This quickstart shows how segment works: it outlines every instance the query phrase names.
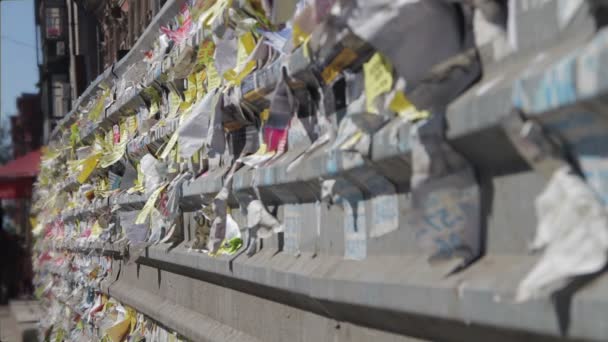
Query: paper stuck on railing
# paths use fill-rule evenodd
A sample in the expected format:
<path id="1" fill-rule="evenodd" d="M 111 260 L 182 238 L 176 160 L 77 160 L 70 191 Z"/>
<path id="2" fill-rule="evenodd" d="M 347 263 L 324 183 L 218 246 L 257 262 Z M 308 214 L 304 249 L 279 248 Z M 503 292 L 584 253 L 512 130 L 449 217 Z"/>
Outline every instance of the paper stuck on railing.
<path id="1" fill-rule="evenodd" d="M 216 253 L 220 247 L 226 236 L 227 205 L 227 201 L 229 194 L 229 190 L 227 187 L 223 187 L 213 200 L 212 207 L 214 216 L 207 245 L 208 250 L 212 254 Z"/>
<path id="2" fill-rule="evenodd" d="M 215 39 L 214 64 L 217 70 L 219 75 L 223 75 L 227 72 L 237 67 L 237 63 L 238 41 L 234 30 L 231 29 L 227 29 L 222 39 Z"/>
<path id="3" fill-rule="evenodd" d="M 250 256 L 254 255 L 257 251 L 257 240 L 260 238 L 270 238 L 275 233 L 284 232 L 284 226 L 272 215 L 268 212 L 262 202 L 252 196 L 247 196 L 238 198 L 242 211 L 246 214 L 248 235 L 247 255 Z"/>
<path id="4" fill-rule="evenodd" d="M 220 97 L 210 116 L 207 137 L 205 145 L 208 158 L 219 160 L 219 157 L 226 152 L 226 138 L 223 123 L 223 113 L 222 106 L 223 102 Z"/>
<path id="5" fill-rule="evenodd" d="M 256 62 L 249 57 L 251 55 L 256 45 L 254 37 L 251 32 L 247 32 L 238 38 L 236 67 L 234 69 L 227 71 L 224 75 L 226 80 L 235 84 L 240 84 L 244 77 L 246 77 L 256 66 Z"/>
<path id="6" fill-rule="evenodd" d="M 162 192 L 165 188 L 167 184 L 161 186 L 151 193 L 146 202 L 144 206 L 138 215 L 135 224 L 144 224 L 151 214 L 154 207 Z"/>
<path id="7" fill-rule="evenodd" d="M 375 102 L 376 98 L 380 95 L 388 92 L 392 89 L 393 83 L 392 68 L 386 59 L 379 53 L 376 53 L 363 65 L 366 103 L 367 112 L 377 114 L 379 113 L 378 108 Z"/>
<path id="8" fill-rule="evenodd" d="M 194 224 L 194 241 L 190 244 L 190 248 L 194 250 L 202 250 L 207 248 L 207 244 L 210 236 L 211 223 L 213 219 L 213 211 L 211 206 L 205 206 L 203 205 L 200 211 L 195 212 L 191 221 L 191 228 Z"/>
<path id="9" fill-rule="evenodd" d="M 219 250 L 218 249 L 218 254 L 227 255 L 232 255 L 238 251 L 242 247 L 243 243 L 239 226 L 229 213 L 226 216 L 226 231 L 225 238 Z"/>
<path id="10" fill-rule="evenodd" d="M 164 238 L 166 234 L 170 229 L 170 223 L 166 221 L 162 214 L 157 208 L 152 206 L 151 208 L 149 217 L 150 217 L 149 223 L 150 227 L 150 235 L 148 239 L 148 244 L 156 244 L 160 242 Z M 138 214 L 138 220 L 140 217 Z"/>
<path id="11" fill-rule="evenodd" d="M 268 212 L 263 204 L 260 200 L 252 200 L 247 207 L 247 223 L 249 229 L 255 229 L 257 238 L 269 238 L 275 233 L 282 232 L 284 227 L 275 217 Z"/>
<path id="12" fill-rule="evenodd" d="M 268 152 L 266 144 L 262 144 L 256 152 L 256 153 L 239 158 L 238 161 L 248 166 L 253 168 L 257 168 L 261 166 L 266 162 L 272 158 L 276 154 L 273 152 Z"/>
<path id="13" fill-rule="evenodd" d="M 226 217 L 226 240 L 231 240 L 237 238 L 241 238 L 241 234 L 239 226 L 237 222 L 233 219 L 232 215 L 228 213 Z"/>
<path id="14" fill-rule="evenodd" d="M 138 211 L 134 210 L 135 211 L 119 211 L 118 214 L 119 219 L 119 223 L 122 228 L 124 234 L 129 242 L 130 245 L 135 246 L 139 246 L 144 245 L 148 237 L 149 232 L 149 228 L 147 224 L 136 224 L 136 220 L 138 215 Z"/>
<path id="15" fill-rule="evenodd" d="M 130 319 L 127 318 L 123 320 L 112 326 L 111 328 L 107 329 L 105 333 L 112 342 L 118 342 L 122 341 L 127 334 L 128 334 L 130 325 Z"/>
<path id="16" fill-rule="evenodd" d="M 120 160 L 125 154 L 128 141 L 127 136 L 128 138 L 128 132 L 124 129 L 120 134 L 120 142 L 110 145 L 109 150 L 105 150 L 99 162 L 100 166 L 103 168 L 107 168 L 111 166 Z"/>
<path id="17" fill-rule="evenodd" d="M 286 73 L 282 70 L 281 78 L 274 90 L 272 98 L 270 103 L 268 120 L 264 123 L 263 132 L 263 137 L 264 143 L 267 147 L 268 152 L 275 152 L 280 154 L 286 150 L 289 124 L 297 107 L 297 101 L 287 81 Z"/>
<path id="18" fill-rule="evenodd" d="M 410 121 L 414 121 L 419 120 L 426 119 L 430 116 L 429 112 L 425 110 L 419 111 L 409 100 L 401 90 L 397 90 L 394 94 L 389 104 L 389 109 L 394 112 L 400 116 L 404 117 Z"/>
<path id="19" fill-rule="evenodd" d="M 139 166 L 144 178 L 145 195 L 148 196 L 157 189 L 164 180 L 167 174 L 167 168 L 165 164 L 159 161 L 150 154 L 146 154 L 141 160 Z"/>
<path id="20" fill-rule="evenodd" d="M 189 158 L 204 146 L 207 141 L 207 135 L 209 132 L 209 124 L 211 119 L 214 115 L 220 95 L 217 91 L 211 91 L 203 97 L 204 98 L 194 105 L 189 115 L 181 125 L 178 131 L 179 156 L 183 158 Z"/>
<path id="21" fill-rule="evenodd" d="M 556 171 L 544 190 L 538 197 L 535 202 L 538 224 L 536 235 L 532 245 L 534 249 L 544 249 L 542 257 L 530 272 L 521 282 L 517 290 L 516 301 L 522 301 L 547 296 L 567 285 L 574 277 L 587 274 L 592 274 L 599 271 L 605 266 L 608 259 L 608 215 L 597 195 L 590 188 L 581 177 L 574 173 L 570 167 L 566 166 Z"/>
<path id="22" fill-rule="evenodd" d="M 416 230 L 416 236 L 419 243 L 427 252 L 430 261 L 457 260 L 463 267 L 480 255 L 481 249 L 481 218 L 480 190 L 472 168 L 467 161 L 449 146 L 444 138 L 444 123 L 442 114 L 435 114 L 428 119 L 415 123 L 412 127 L 411 139 L 412 151 L 412 174 L 411 178 L 413 213 L 410 223 Z"/>
<path id="23" fill-rule="evenodd" d="M 372 114 L 361 113 L 357 114 L 348 114 L 340 123 L 336 138 L 333 143 L 332 149 L 337 149 L 355 151 L 359 152 L 364 156 L 368 156 L 370 151 L 371 143 L 371 135 L 377 131 L 388 121 L 388 117 Z"/>
<path id="24" fill-rule="evenodd" d="M 77 179 L 80 184 L 84 184 L 85 183 L 96 168 L 99 162 L 101 156 L 100 153 L 95 153 L 83 161 L 82 165 L 82 169 L 80 173 L 77 178 Z"/>
<path id="25" fill-rule="evenodd" d="M 106 100 L 110 95 L 109 89 L 105 91 L 101 92 L 95 104 L 91 109 L 88 114 L 88 119 L 93 122 L 98 122 L 104 109 L 106 108 Z"/>
<path id="26" fill-rule="evenodd" d="M 316 114 L 316 124 L 315 129 L 318 136 L 306 150 L 288 165 L 287 172 L 290 172 L 295 169 L 307 158 L 315 153 L 315 152 L 328 143 L 333 141 L 336 137 L 336 130 L 326 115 L 326 111 L 325 106 L 326 104 L 332 107 L 335 107 L 335 102 L 331 92 L 326 96 L 320 88 L 319 93 L 321 97 L 319 107 Z"/>
<path id="27" fill-rule="evenodd" d="M 220 87 L 222 79 L 218 72 L 216 68 L 213 64 L 209 64 L 206 70 L 207 74 L 207 88 L 209 91 L 214 90 Z"/>
<path id="28" fill-rule="evenodd" d="M 213 63 L 213 57 L 215 49 L 215 45 L 213 41 L 209 39 L 207 39 L 200 44 L 197 54 L 197 66 L 196 64 L 197 69 L 201 69 L 206 66 Z"/>
<path id="29" fill-rule="evenodd" d="M 424 78 L 433 66 L 460 52 L 463 39 L 461 38 L 462 26 L 460 12 L 454 4 L 449 1 L 376 0 L 358 0 L 350 2 L 346 5 L 355 8 L 351 11 L 345 9 L 342 13 L 348 13 L 347 24 L 353 32 L 371 45 L 390 60 L 400 76 L 404 77 L 407 81 L 415 83 Z M 436 43 L 441 40 L 441 44 Z"/>
<path id="30" fill-rule="evenodd" d="M 345 68 L 355 61 L 358 57 L 356 52 L 349 48 L 344 48 L 325 68 L 321 73 L 321 76 L 326 84 L 331 84 Z"/>

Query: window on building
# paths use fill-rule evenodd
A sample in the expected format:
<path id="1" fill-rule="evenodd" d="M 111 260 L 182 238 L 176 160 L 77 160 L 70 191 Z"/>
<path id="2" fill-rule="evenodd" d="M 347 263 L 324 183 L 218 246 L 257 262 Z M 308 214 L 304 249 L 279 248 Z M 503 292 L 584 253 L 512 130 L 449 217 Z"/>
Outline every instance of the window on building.
<path id="1" fill-rule="evenodd" d="M 62 34 L 61 12 L 59 8 L 46 8 L 46 38 L 59 38 Z"/>
<path id="2" fill-rule="evenodd" d="M 64 56 L 65 54 L 65 42 L 63 41 L 58 41 L 56 47 L 56 55 L 59 56 Z"/>
<path id="3" fill-rule="evenodd" d="M 52 83 L 53 91 L 53 116 L 57 118 L 64 116 L 68 110 L 69 102 L 70 101 L 69 86 L 67 83 L 60 81 L 55 81 Z"/>
<path id="4" fill-rule="evenodd" d="M 46 44 L 46 49 L 45 53 L 48 58 L 56 57 L 57 48 L 56 43 L 56 42 L 51 41 Z"/>

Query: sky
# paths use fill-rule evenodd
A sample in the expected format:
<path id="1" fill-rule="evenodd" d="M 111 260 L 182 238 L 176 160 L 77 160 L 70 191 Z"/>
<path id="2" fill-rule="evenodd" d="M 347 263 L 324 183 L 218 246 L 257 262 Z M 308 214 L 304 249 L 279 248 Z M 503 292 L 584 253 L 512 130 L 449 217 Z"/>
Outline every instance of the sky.
<path id="1" fill-rule="evenodd" d="M 16 99 L 22 92 L 38 92 L 36 85 L 39 78 L 36 57 L 36 30 L 34 18 L 34 0 L 0 0 L 0 47 L 1 61 L 0 65 L 1 81 L 1 108 L 2 122 L 9 116 L 16 114 Z"/>

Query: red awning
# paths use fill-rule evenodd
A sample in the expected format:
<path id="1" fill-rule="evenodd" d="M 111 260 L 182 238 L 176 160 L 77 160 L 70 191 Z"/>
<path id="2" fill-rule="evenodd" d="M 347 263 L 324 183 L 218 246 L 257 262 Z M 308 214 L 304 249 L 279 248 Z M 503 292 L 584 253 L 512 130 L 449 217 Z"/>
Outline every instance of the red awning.
<path id="1" fill-rule="evenodd" d="M 31 196 L 31 192 L 34 179 L 39 172 L 41 152 L 39 150 L 31 152 L 0 167 L 0 199 L 4 199 L 27 198 Z"/>
<path id="2" fill-rule="evenodd" d="M 41 154 L 40 150 L 36 150 L 38 151 L 33 151 L 21 157 L 14 160 L 10 161 L 6 164 L 0 167 L 0 180 L 20 178 L 31 178 L 36 177 L 39 171 L 40 167 L 40 162 Z"/>

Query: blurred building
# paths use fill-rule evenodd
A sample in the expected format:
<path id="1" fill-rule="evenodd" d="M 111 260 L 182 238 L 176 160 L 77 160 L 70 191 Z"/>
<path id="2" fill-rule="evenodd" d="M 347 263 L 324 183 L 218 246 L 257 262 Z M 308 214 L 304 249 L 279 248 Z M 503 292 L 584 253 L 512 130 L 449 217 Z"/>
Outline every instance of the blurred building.
<path id="1" fill-rule="evenodd" d="M 11 117 L 12 156 L 13 160 L 32 151 L 38 150 L 42 144 L 42 135 L 44 118 L 41 110 L 40 95 L 38 94 L 23 93 L 16 101 L 18 111 L 17 115 Z"/>
<path id="2" fill-rule="evenodd" d="M 41 105 L 45 120 L 43 130 L 45 142 L 54 125 L 71 110 L 72 103 L 96 77 L 126 54 L 135 43 L 155 15 L 159 12 L 166 0 L 35 0 L 36 24 L 38 26 L 42 57 L 40 61 L 40 77 Z"/>
<path id="3" fill-rule="evenodd" d="M 11 125 L 10 134 L 12 142 L 12 153 L 4 150 L 4 144 L 2 144 L 2 160 L 0 168 L 0 228 L 3 242 L 1 248 L 9 261 L 5 262 L 1 265 L 5 273 L 2 277 L 4 285 L 9 290 L 4 296 L 0 296 L 0 301 L 6 301 L 9 297 L 13 298 L 19 295 L 29 295 L 32 291 L 31 287 L 32 273 L 30 260 L 31 242 L 31 228 L 29 220 L 29 214 L 31 191 L 40 159 L 40 148 L 43 142 L 42 136 L 44 119 L 41 107 L 41 94 L 23 93 L 15 100 L 18 112 L 10 118 Z M 4 131 L 1 139 L 5 138 Z"/>

